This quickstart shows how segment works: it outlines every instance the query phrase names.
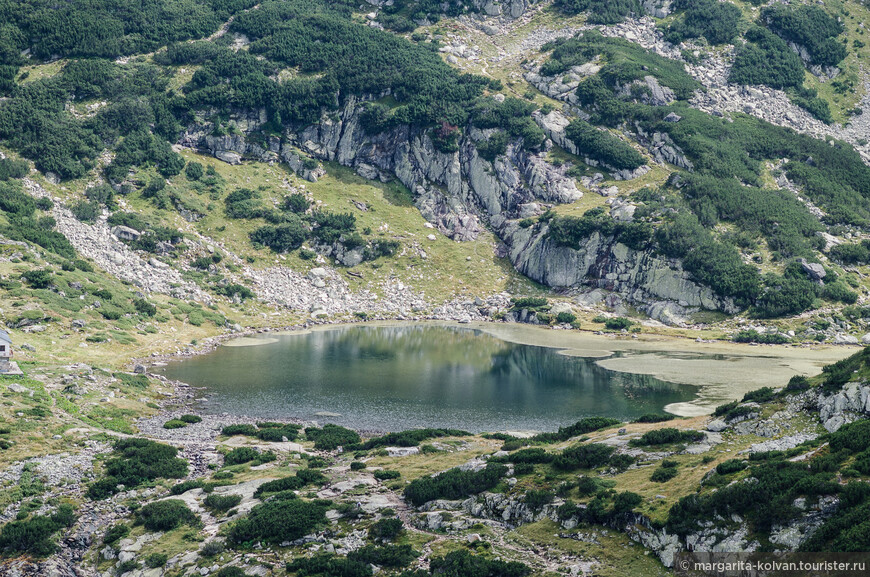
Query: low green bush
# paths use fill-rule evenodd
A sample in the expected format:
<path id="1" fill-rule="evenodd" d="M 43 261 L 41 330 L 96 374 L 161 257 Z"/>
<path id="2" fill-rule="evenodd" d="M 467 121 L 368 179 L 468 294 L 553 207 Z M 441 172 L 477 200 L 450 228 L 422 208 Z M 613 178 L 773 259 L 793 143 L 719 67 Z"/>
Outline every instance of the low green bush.
<path id="1" fill-rule="evenodd" d="M 675 415 L 665 414 L 651 413 L 642 415 L 632 421 L 635 423 L 656 423 L 669 421 L 674 419 Z"/>
<path id="2" fill-rule="evenodd" d="M 228 541 L 235 546 L 242 546 L 260 541 L 275 543 L 296 540 L 310 533 L 327 522 L 325 514 L 328 505 L 320 502 L 311 502 L 298 499 L 289 500 L 272 500 L 254 507 L 248 516 L 237 521 L 229 528 Z"/>
<path id="3" fill-rule="evenodd" d="M 557 469 L 567 471 L 571 471 L 579 469 L 593 469 L 606 464 L 613 453 L 615 449 L 606 445 L 593 443 L 591 444 L 582 444 L 567 448 L 560 453 L 553 461 L 553 466 Z"/>
<path id="4" fill-rule="evenodd" d="M 727 475 L 744 470 L 748 465 L 747 461 L 740 459 L 729 459 L 717 465 L 716 472 L 721 475 Z"/>
<path id="5" fill-rule="evenodd" d="M 634 323 L 629 319 L 622 317 L 617 317 L 613 318 L 610 318 L 605 321 L 605 328 L 608 330 L 626 330 L 632 327 Z"/>
<path id="6" fill-rule="evenodd" d="M 104 466 L 106 477 L 91 484 L 86 494 L 93 499 L 101 499 L 115 493 L 118 485 L 124 485 L 127 489 L 136 487 L 145 482 L 161 478 L 182 478 L 188 473 L 187 461 L 176 457 L 177 449 L 171 446 L 140 438 L 124 438 L 116 441 L 111 455 L 106 461 Z"/>
<path id="7" fill-rule="evenodd" d="M 179 495 L 184 493 L 190 490 L 198 488 L 202 488 L 203 484 L 202 480 L 189 480 L 173 485 L 170 489 L 170 495 Z"/>
<path id="8" fill-rule="evenodd" d="M 396 433 L 389 433 L 379 437 L 372 438 L 360 444 L 359 448 L 365 450 L 381 447 L 390 446 L 408 447 L 417 446 L 422 442 L 429 439 L 453 436 L 459 437 L 466 436 L 470 436 L 470 432 L 454 429 L 435 429 L 427 428 L 425 429 L 418 429 L 408 430 Z"/>
<path id="9" fill-rule="evenodd" d="M 242 499 L 241 495 L 220 495 L 215 493 L 211 493 L 205 498 L 204 503 L 206 507 L 215 511 L 225 512 L 239 505 Z"/>
<path id="10" fill-rule="evenodd" d="M 654 471 L 650 478 L 651 481 L 661 483 L 666 482 L 678 475 L 678 471 L 676 466 L 666 466 L 663 464 Z"/>
<path id="11" fill-rule="evenodd" d="M 521 297 L 512 299 L 512 309 L 516 310 L 527 309 L 539 309 L 548 305 L 548 299 L 544 297 Z"/>
<path id="12" fill-rule="evenodd" d="M 502 457 L 491 457 L 488 462 L 513 463 L 526 463 L 533 464 L 548 463 L 553 461 L 555 457 L 554 453 L 549 453 L 544 448 L 532 448 L 522 449 Z"/>
<path id="13" fill-rule="evenodd" d="M 404 489 L 404 497 L 417 507 L 433 499 L 458 499 L 493 488 L 497 484 L 507 471 L 504 465 L 490 463 L 484 469 L 476 472 L 472 471 L 464 471 L 457 468 L 451 469 L 433 477 L 425 477 L 414 480 Z"/>
<path id="14" fill-rule="evenodd" d="M 564 441 L 574 437 L 621 424 L 620 420 L 604 417 L 587 417 L 571 425 L 564 427 L 560 427 L 556 432 L 552 433 L 547 432 L 537 434 L 527 440 L 525 444 L 534 443 L 552 443 Z"/>
<path id="15" fill-rule="evenodd" d="M 870 420 L 864 419 L 863 419 L 844 425 L 835 432 L 831 434 L 829 442 L 832 451 L 839 451 L 845 449 L 856 453 L 870 449 Z"/>
<path id="16" fill-rule="evenodd" d="M 539 511 L 543 506 L 551 503 L 555 499 L 555 494 L 549 490 L 544 489 L 540 490 L 530 490 L 525 493 L 525 504 L 533 511 Z"/>
<path id="17" fill-rule="evenodd" d="M 332 424 L 326 424 L 321 429 L 310 427 L 305 429 L 306 437 L 310 440 L 314 441 L 314 448 L 320 450 L 334 450 L 341 446 L 359 444 L 361 440 L 359 436 L 356 432 L 341 426 Z"/>
<path id="18" fill-rule="evenodd" d="M 681 430 L 673 428 L 663 428 L 650 431 L 646 433 L 637 439 L 633 439 L 630 443 L 633 446 L 653 446 L 680 443 L 684 443 L 697 442 L 705 438 L 705 434 L 699 431 Z"/>
<path id="19" fill-rule="evenodd" d="M 513 577 L 526 577 L 532 573 L 531 568 L 522 563 L 514 561 L 507 562 L 497 559 L 491 559 L 478 555 L 472 555 L 468 550 L 458 550 L 447 554 L 443 557 L 431 557 L 429 573 L 442 577 L 468 577 L 472 576 Z"/>
<path id="20" fill-rule="evenodd" d="M 107 544 L 111 544 L 125 537 L 129 534 L 130 530 L 129 526 L 122 523 L 111 525 L 104 535 L 103 543 Z"/>
<path id="21" fill-rule="evenodd" d="M 221 434 L 227 436 L 243 435 L 248 436 L 256 436 L 257 432 L 257 428 L 253 425 L 247 424 L 235 424 L 224 426 L 221 431 Z"/>
<path id="22" fill-rule="evenodd" d="M 625 470 L 636 462 L 636 458 L 626 454 L 613 454 L 608 461 L 608 465 L 620 471 Z"/>
<path id="23" fill-rule="evenodd" d="M 224 456 L 224 464 L 228 466 L 247 463 L 252 461 L 256 461 L 260 459 L 262 454 L 258 450 L 248 447 L 239 447 L 233 449 Z"/>
<path id="24" fill-rule="evenodd" d="M 183 500 L 167 499 L 149 503 L 145 505 L 136 512 L 137 522 L 142 524 L 147 529 L 151 531 L 169 531 L 181 525 L 196 525 L 199 521 L 198 517 L 190 510 Z"/>
<path id="25" fill-rule="evenodd" d="M 739 331 L 732 336 L 732 341 L 739 343 L 777 344 L 784 344 L 790 342 L 790 339 L 786 336 L 779 333 L 766 333 L 762 334 L 753 329 L 750 329 Z"/>
<path id="26" fill-rule="evenodd" d="M 741 402 L 754 402 L 761 403 L 768 402 L 776 398 L 777 391 L 770 387 L 764 387 L 748 392 L 744 395 Z"/>
<path id="27" fill-rule="evenodd" d="M 399 478 L 402 474 L 398 471 L 390 470 L 378 470 L 373 472 L 373 476 L 378 480 L 382 481 L 395 479 Z"/>
<path id="28" fill-rule="evenodd" d="M 400 519 L 393 517 L 383 518 L 375 522 L 369 529 L 369 536 L 373 539 L 381 541 L 393 541 L 404 529 L 403 523 Z"/>
<path id="29" fill-rule="evenodd" d="M 260 497 L 267 493 L 275 493 L 285 491 L 298 490 L 309 484 L 320 485 L 326 483 L 328 479 L 319 471 L 311 469 L 299 469 L 294 476 L 290 476 L 267 482 L 259 486 L 255 492 L 255 497 Z"/>
<path id="30" fill-rule="evenodd" d="M 168 560 L 168 555 L 164 553 L 152 553 L 145 556 L 144 560 L 147 567 L 152 568 L 157 568 L 165 566 Z"/>
<path id="31" fill-rule="evenodd" d="M 216 540 L 211 540 L 213 541 L 206 542 L 201 549 L 200 552 L 204 557 L 214 557 L 221 554 L 225 551 L 225 546 L 223 542 Z"/>
<path id="32" fill-rule="evenodd" d="M 381 546 L 367 545 L 348 554 L 348 560 L 370 565 L 375 565 L 380 567 L 397 568 L 408 566 L 416 559 L 420 556 L 419 552 L 414 550 L 411 545 L 385 545 Z"/>

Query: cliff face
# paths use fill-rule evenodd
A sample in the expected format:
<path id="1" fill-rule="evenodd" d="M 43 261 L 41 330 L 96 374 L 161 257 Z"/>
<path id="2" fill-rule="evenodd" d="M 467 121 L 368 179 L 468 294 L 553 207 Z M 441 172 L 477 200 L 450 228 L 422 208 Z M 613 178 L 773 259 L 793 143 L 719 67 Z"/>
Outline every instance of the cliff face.
<path id="1" fill-rule="evenodd" d="M 384 180 L 396 178 L 412 191 L 418 208 L 442 233 L 457 241 L 474 240 L 487 224 L 506 243 L 506 254 L 520 272 L 539 282 L 559 289 L 582 288 L 603 289 L 617 293 L 624 300 L 647 307 L 648 312 L 668 312 L 654 315 L 668 323 L 670 313 L 680 316 L 687 309 L 698 308 L 736 312 L 732 301 L 718 297 L 709 288 L 696 284 L 674 259 L 666 259 L 649 251 L 637 251 L 598 235 L 591 236 L 579 250 L 558 246 L 547 238 L 547 226 L 521 228 L 517 221 L 543 213 L 547 204 L 573 203 L 584 195 L 563 167 L 557 167 L 545 161 L 545 154 L 524 150 L 521 141 L 510 142 L 505 153 L 491 162 L 479 156 L 475 143 L 488 138 L 493 131 L 468 128 L 460 141 L 458 152 L 440 152 L 425 131 L 405 125 L 372 135 L 361 126 L 359 102 L 351 99 L 338 114 L 324 117 L 320 123 L 295 131 L 288 131 L 284 139 L 272 137 L 262 142 L 241 135 L 211 136 L 207 124 L 194 126 L 186 132 L 180 143 L 202 149 L 228 162 L 240 162 L 242 158 L 285 161 L 304 178 L 316 179 L 322 170 L 301 160 L 301 153 L 350 167 L 366 178 Z M 236 122 L 243 132 L 254 132 L 261 122 L 256 113 Z M 552 140 L 558 140 L 562 131 L 538 118 Z"/>
<path id="2" fill-rule="evenodd" d="M 514 19 L 519 18 L 538 3 L 537 0 L 505 0 L 500 2 L 496 0 L 473 0 L 473 4 L 479 11 L 487 16 L 503 16 L 507 18 Z"/>
<path id="3" fill-rule="evenodd" d="M 517 270 L 537 281 L 552 287 L 563 288 L 588 286 L 618 293 L 631 302 L 646 304 L 649 311 L 657 307 L 659 301 L 671 301 L 682 307 L 737 312 L 733 301 L 715 295 L 712 290 L 692 281 L 688 273 L 682 270 L 677 260 L 664 258 L 649 251 L 638 251 L 594 232 L 578 250 L 557 245 L 548 238 L 548 226 L 522 228 L 516 222 L 494 219 L 493 224 L 500 223 L 499 233 L 509 247 L 510 258 Z"/>
<path id="4" fill-rule="evenodd" d="M 387 179 L 395 176 L 414 193 L 418 209 L 444 234 L 455 240 L 473 240 L 479 233 L 485 221 L 494 216 L 516 217 L 522 215 L 530 216 L 540 212 L 534 201 L 557 203 L 573 202 L 583 196 L 572 179 L 565 175 L 564 171 L 545 162 L 542 155 L 525 151 L 517 141 L 509 144 L 506 153 L 491 163 L 478 154 L 475 143 L 489 137 L 492 131 L 472 129 L 460 140 L 458 153 L 439 152 L 426 133 L 403 125 L 376 135 L 367 134 L 359 122 L 360 108 L 355 101 L 350 101 L 337 118 L 328 118 L 297 133 L 287 135 L 295 145 L 314 156 L 352 167 L 365 177 Z"/>

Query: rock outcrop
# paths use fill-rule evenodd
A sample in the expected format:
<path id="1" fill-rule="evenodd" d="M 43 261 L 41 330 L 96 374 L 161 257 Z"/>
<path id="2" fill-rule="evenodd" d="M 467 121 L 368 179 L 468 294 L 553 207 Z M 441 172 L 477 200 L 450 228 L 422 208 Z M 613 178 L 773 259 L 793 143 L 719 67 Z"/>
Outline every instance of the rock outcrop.
<path id="1" fill-rule="evenodd" d="M 820 394 L 817 404 L 820 418 L 826 430 L 833 433 L 845 424 L 861 418 L 866 418 L 870 411 L 870 385 L 859 383 L 849 383 L 839 391 L 827 395 Z"/>
<path id="2" fill-rule="evenodd" d="M 486 220 L 495 215 L 515 216 L 521 205 L 539 201 L 565 203 L 579 199 L 582 195 L 573 180 L 565 175 L 564 170 L 545 162 L 542 154 L 525 150 L 519 141 L 510 142 L 505 154 L 490 162 L 479 155 L 475 143 L 489 137 L 492 132 L 470 128 L 459 144 L 459 151 L 452 153 L 440 152 L 426 132 L 407 126 L 400 126 L 378 134 L 367 134 L 360 123 L 360 106 L 351 98 L 338 117 L 328 118 L 297 133 L 288 135 L 300 149 L 316 157 L 353 167 L 364 176 L 388 179 L 394 175 L 414 193 L 417 205 L 423 215 L 443 233 L 456 240 L 472 240 L 478 236 Z"/>
<path id="3" fill-rule="evenodd" d="M 502 16 L 511 19 L 515 19 L 519 18 L 538 3 L 537 0 L 473 0 L 472 3 L 481 13 L 487 16 Z"/>
<path id="4" fill-rule="evenodd" d="M 517 270 L 537 281 L 552 287 L 562 288 L 584 286 L 604 289 L 621 294 L 630 301 L 638 303 L 655 303 L 663 300 L 676 302 L 681 306 L 736 312 L 737 308 L 733 301 L 718 296 L 710 289 L 692 281 L 689 274 L 681 269 L 678 261 L 660 256 L 648 251 L 636 251 L 608 237 L 593 233 L 579 249 L 559 246 L 548 238 L 548 226 L 522 228 L 515 222 L 493 219 L 493 223 L 509 247 L 509 256 Z"/>
<path id="5" fill-rule="evenodd" d="M 208 126 L 191 126 L 180 143 L 203 149 L 231 163 L 245 158 L 286 161 L 303 176 L 314 180 L 318 175 L 317 163 L 304 155 L 350 167 L 366 178 L 387 181 L 395 177 L 412 192 L 421 214 L 447 237 L 459 241 L 474 240 L 488 224 L 508 246 L 505 252 L 520 272 L 551 287 L 568 288 L 590 287 L 614 291 L 633 304 L 658 303 L 657 311 L 671 324 L 679 324 L 689 310 L 698 308 L 736 312 L 734 303 L 693 282 L 677 261 L 663 258 L 649 251 L 637 252 L 606 238 L 593 235 L 579 251 L 555 245 L 547 240 L 546 227 L 520 228 L 517 220 L 541 214 L 549 205 L 574 202 L 583 195 L 576 181 L 567 175 L 568 166 L 556 166 L 546 161 L 546 153 L 524 149 L 522 138 L 510 140 L 504 152 L 490 161 L 479 154 L 476 144 L 491 137 L 494 131 L 467 126 L 455 152 L 439 151 L 426 129 L 401 125 L 373 135 L 366 131 L 361 121 L 362 104 L 350 97 L 339 113 L 322 117 L 320 123 L 288 130 L 283 137 L 247 138 L 241 135 L 212 136 Z M 566 150 L 577 152 L 565 135 L 568 119 L 559 112 L 534 117 L 551 140 Z M 691 163 L 664 135 L 651 135 L 648 147 L 663 161 L 690 167 Z M 240 128 L 255 131 L 262 125 L 262 114 L 241 115 L 233 121 Z M 633 218 L 633 206 L 613 205 L 613 216 L 626 222 Z M 587 190 L 610 196 L 611 191 L 597 188 L 598 175 L 583 182 Z M 631 179 L 650 169 L 644 166 L 633 172 L 613 171 L 616 178 Z M 353 263 L 356 254 L 338 254 L 342 262 Z M 669 98 L 663 89 L 659 97 Z M 673 302 L 679 309 L 666 306 Z"/>

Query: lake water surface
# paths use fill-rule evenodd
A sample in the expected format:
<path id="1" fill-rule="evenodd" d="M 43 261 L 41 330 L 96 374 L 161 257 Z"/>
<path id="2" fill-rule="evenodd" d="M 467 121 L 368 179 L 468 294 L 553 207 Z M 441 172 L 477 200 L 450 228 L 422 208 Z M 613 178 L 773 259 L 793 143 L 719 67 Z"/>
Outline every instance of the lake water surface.
<path id="1" fill-rule="evenodd" d="M 162 372 L 168 377 L 206 388 L 210 398 L 205 410 L 269 419 L 293 417 L 326 421 L 363 429 L 393 431 L 419 427 L 453 427 L 474 431 L 527 430 L 551 430 L 590 415 L 629 419 L 649 412 L 662 412 L 666 405 L 688 402 L 696 397 L 697 387 L 671 383 L 647 375 L 616 372 L 597 365 L 595 359 L 564 355 L 556 348 L 511 343 L 479 330 L 445 326 L 355 326 L 271 336 L 255 346 L 223 346 L 210 353 L 167 365 Z"/>

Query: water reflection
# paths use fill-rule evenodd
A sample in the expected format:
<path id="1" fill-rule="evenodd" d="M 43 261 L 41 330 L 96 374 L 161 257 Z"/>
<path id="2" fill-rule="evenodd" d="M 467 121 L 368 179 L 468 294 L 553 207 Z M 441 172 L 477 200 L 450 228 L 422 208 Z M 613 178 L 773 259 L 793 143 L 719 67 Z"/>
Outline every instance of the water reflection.
<path id="1" fill-rule="evenodd" d="M 355 326 L 280 337 L 279 342 L 251 347 L 223 347 L 213 353 L 172 364 L 163 371 L 169 377 L 207 388 L 212 395 L 208 410 L 268 418 L 294 417 L 313 418 L 317 412 L 340 413 L 333 421 L 351 426 L 389 430 L 431 426 L 457 427 L 475 431 L 513 429 L 547 430 L 593 415 L 629 418 L 648 412 L 660 412 L 666 404 L 692 400 L 695 388 L 669 383 L 648 376 L 614 372 L 595 365 L 594 360 L 562 355 L 555 349 L 509 343 L 479 331 L 458 328 L 411 325 L 400 327 Z"/>

